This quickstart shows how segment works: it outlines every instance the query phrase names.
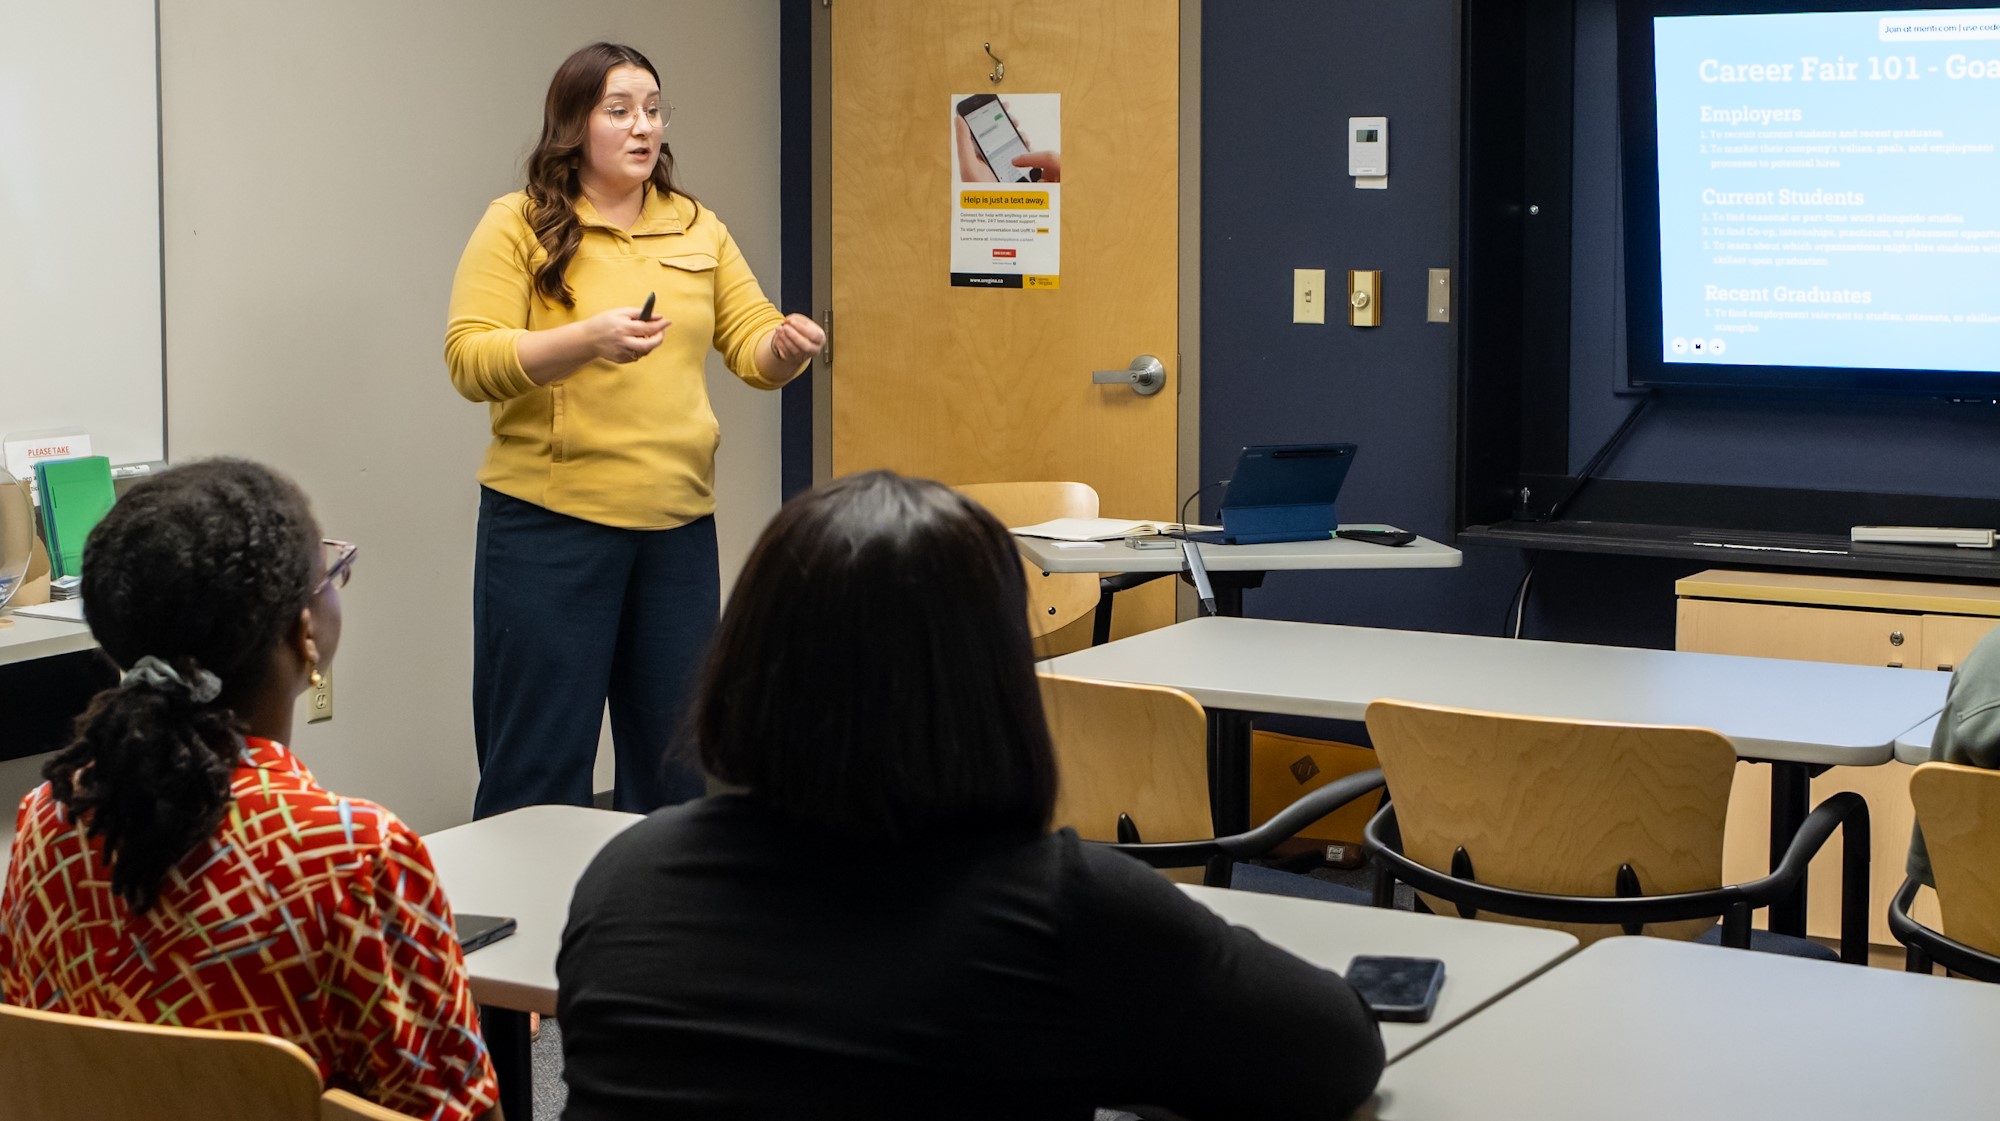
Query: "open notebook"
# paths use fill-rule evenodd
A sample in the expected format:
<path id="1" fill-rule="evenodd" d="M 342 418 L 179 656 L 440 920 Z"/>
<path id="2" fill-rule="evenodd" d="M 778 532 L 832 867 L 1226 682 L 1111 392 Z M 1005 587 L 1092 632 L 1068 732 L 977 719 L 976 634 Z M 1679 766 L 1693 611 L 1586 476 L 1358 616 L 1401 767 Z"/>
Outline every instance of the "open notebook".
<path id="1" fill-rule="evenodd" d="M 1197 525 L 1184 526 L 1177 522 L 1090 518 L 1060 518 L 1036 524 L 1012 528 L 1010 532 L 1016 535 L 1063 541 L 1083 542 L 1118 540 L 1126 537 L 1158 535 L 1211 528 Z"/>

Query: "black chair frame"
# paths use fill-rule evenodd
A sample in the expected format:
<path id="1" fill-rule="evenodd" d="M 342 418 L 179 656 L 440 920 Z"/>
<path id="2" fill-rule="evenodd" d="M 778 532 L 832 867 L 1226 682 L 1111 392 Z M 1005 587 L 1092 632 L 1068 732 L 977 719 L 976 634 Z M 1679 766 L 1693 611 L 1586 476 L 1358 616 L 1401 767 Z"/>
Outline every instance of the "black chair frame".
<path id="1" fill-rule="evenodd" d="M 1132 589 L 1171 573 L 1116 573 L 1100 577 L 1100 598 L 1094 612 L 1092 646 L 1102 645 L 1109 642 L 1114 610 L 1114 596 L 1119 592 Z"/>
<path id="2" fill-rule="evenodd" d="M 1229 887 L 1231 865 L 1237 861 L 1261 857 L 1324 816 L 1383 787 L 1384 777 L 1379 769 L 1347 775 L 1305 794 L 1261 825 L 1238 835 L 1199 840 L 1146 843 L 1139 839 L 1128 818 L 1121 817 L 1119 832 L 1121 840 L 1108 846 L 1156 868 L 1203 867 L 1206 885 Z"/>
<path id="3" fill-rule="evenodd" d="M 1460 917 L 1473 918 L 1481 910 L 1541 921 L 1620 926 L 1627 934 L 1637 934 L 1645 924 L 1715 917 L 1723 921 L 1723 945 L 1748 949 L 1751 912 L 1789 896 L 1801 883 L 1811 860 L 1838 827 L 1842 833 L 1841 959 L 1846 963 L 1867 964 L 1870 831 L 1866 802 L 1856 793 L 1839 791 L 1809 814 L 1774 870 L 1758 880 L 1706 890 L 1647 897 L 1629 865 L 1620 865 L 1611 897 L 1567 896 L 1517 890 L 1478 882 L 1465 849 L 1455 850 L 1452 873 L 1440 872 L 1403 855 L 1394 805 L 1384 807 L 1367 825 L 1363 838 L 1376 867 L 1375 904 L 1387 907 L 1396 880 L 1454 904 Z"/>
<path id="4" fill-rule="evenodd" d="M 1913 878 L 1906 878 L 1890 905 L 1888 920 L 1892 933 L 1906 948 L 1906 968 L 1908 972 L 1930 974 L 1934 963 L 1970 978 L 1992 983 L 2000 983 L 2000 957 L 1958 941 L 1915 920 L 1909 912 L 1920 884 Z"/>

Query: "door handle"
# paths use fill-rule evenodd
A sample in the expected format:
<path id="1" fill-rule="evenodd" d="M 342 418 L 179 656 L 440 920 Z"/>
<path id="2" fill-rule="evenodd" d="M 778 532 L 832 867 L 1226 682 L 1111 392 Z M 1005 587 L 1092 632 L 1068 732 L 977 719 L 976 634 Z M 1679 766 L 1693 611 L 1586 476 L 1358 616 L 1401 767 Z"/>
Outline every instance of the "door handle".
<path id="1" fill-rule="evenodd" d="M 1140 355 L 1132 360 L 1127 368 L 1116 370 L 1101 370 L 1092 372 L 1091 379 L 1094 384 L 1128 384 L 1137 395 L 1148 396 L 1158 393 L 1164 386 L 1166 376 L 1164 366 L 1160 359 L 1151 355 Z"/>

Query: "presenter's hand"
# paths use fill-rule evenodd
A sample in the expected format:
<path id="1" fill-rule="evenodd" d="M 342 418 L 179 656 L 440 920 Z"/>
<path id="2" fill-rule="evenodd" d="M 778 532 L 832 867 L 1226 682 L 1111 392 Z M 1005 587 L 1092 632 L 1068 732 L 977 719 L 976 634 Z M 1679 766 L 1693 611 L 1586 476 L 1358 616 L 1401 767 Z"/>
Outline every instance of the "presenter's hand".
<path id="1" fill-rule="evenodd" d="M 770 345 L 773 358 L 785 366 L 792 367 L 802 365 L 820 351 L 825 342 L 825 332 L 821 326 L 805 315 L 794 313 L 787 315 L 771 336 Z"/>
<path id="2" fill-rule="evenodd" d="M 639 307 L 627 307 L 607 310 L 582 322 L 592 351 L 598 358 L 616 363 L 629 363 L 642 358 L 660 345 L 670 321 L 657 317 L 645 320 L 639 318 Z"/>

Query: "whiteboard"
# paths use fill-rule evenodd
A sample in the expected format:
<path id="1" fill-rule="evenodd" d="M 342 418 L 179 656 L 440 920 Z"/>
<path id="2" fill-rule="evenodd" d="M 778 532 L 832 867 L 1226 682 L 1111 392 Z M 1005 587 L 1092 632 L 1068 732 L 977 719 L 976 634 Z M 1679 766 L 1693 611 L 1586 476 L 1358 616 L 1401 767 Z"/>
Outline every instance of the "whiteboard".
<path id="1" fill-rule="evenodd" d="M 117 464 L 162 459 L 165 445 L 164 365 L 162 331 L 158 61 L 155 0 L 0 0 L 0 434 L 80 426 L 91 435 L 93 450 Z"/>

